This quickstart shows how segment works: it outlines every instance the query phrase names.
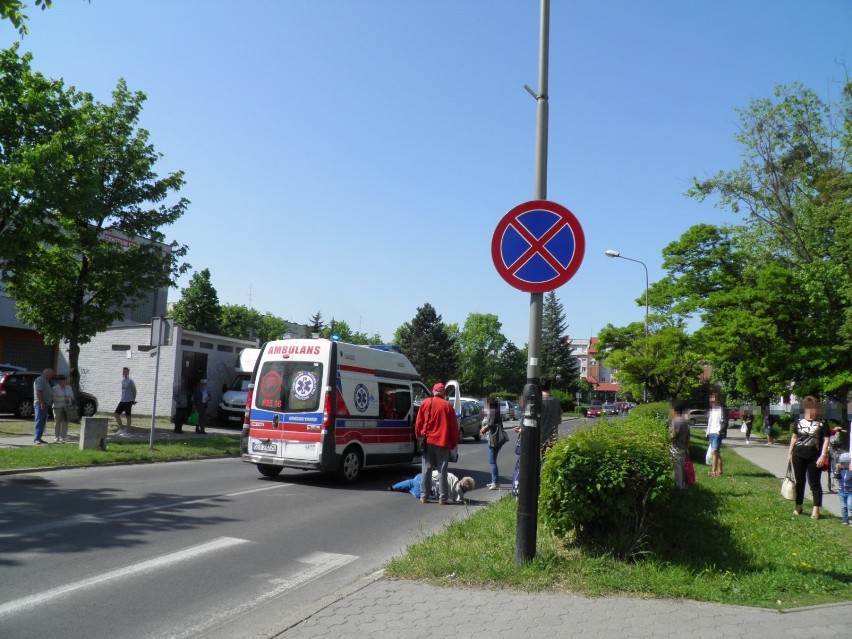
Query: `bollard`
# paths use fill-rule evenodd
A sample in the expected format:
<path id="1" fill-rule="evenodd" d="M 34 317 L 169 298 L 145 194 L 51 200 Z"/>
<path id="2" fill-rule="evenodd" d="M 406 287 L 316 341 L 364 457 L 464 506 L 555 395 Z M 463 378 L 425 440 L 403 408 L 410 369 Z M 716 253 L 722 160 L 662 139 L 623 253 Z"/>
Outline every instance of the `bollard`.
<path id="1" fill-rule="evenodd" d="M 79 446 L 79 450 L 93 449 L 106 450 L 106 443 L 109 420 L 106 418 L 92 417 L 83 416 L 81 420 L 81 424 Z"/>

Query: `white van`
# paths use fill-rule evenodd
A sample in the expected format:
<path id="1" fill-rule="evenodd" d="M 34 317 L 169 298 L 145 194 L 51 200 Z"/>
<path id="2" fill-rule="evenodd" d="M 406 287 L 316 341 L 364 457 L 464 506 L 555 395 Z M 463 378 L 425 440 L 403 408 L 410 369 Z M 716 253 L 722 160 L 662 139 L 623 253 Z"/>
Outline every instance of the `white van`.
<path id="1" fill-rule="evenodd" d="M 334 472 L 345 483 L 355 482 L 364 468 L 411 463 L 416 460 L 414 425 L 419 402 L 432 395 L 408 359 L 389 347 L 369 347 L 322 339 L 290 339 L 270 342 L 264 345 L 250 385 L 241 442 L 242 461 L 255 464 L 262 475 L 275 478 L 285 467 Z M 447 382 L 455 386 L 455 395 L 460 396 L 456 382 Z"/>
<path id="2" fill-rule="evenodd" d="M 227 424 L 242 425 L 244 419 L 248 390 L 254 368 L 260 353 L 260 348 L 245 348 L 238 354 L 235 364 L 235 378 L 229 386 L 223 385 L 222 390 L 222 398 L 218 406 L 218 417 L 219 421 Z"/>

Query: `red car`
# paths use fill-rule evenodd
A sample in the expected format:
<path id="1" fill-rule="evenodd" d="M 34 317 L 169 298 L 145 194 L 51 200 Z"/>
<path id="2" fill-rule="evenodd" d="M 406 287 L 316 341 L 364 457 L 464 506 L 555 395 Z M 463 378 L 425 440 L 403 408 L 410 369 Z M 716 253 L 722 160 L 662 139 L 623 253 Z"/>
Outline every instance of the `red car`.
<path id="1" fill-rule="evenodd" d="M 727 407 L 727 416 L 730 421 L 741 420 L 742 418 L 742 409 L 739 407 Z"/>
<path id="2" fill-rule="evenodd" d="M 602 407 L 599 405 L 589 406 L 586 410 L 586 417 L 600 417 L 602 412 Z"/>

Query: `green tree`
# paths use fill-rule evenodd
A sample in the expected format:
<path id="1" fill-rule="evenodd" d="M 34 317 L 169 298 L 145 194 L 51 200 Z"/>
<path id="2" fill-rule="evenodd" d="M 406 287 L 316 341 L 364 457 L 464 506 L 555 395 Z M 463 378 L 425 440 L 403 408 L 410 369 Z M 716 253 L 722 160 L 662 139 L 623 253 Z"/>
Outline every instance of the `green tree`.
<path id="1" fill-rule="evenodd" d="M 687 334 L 682 324 L 660 325 L 650 335 L 646 334 L 644 323 L 634 322 L 626 327 L 618 328 L 608 324 L 600 333 L 599 351 L 608 366 L 616 370 L 618 379 L 622 386 L 635 397 L 643 397 L 643 390 L 647 390 L 649 400 L 654 401 L 689 397 L 698 386 L 702 368 L 703 355 L 693 349 L 691 337 Z"/>
<path id="2" fill-rule="evenodd" d="M 320 334 L 325 327 L 322 317 L 321 312 L 318 312 L 310 317 L 308 321 L 308 325 L 310 329 L 311 333 Z"/>
<path id="3" fill-rule="evenodd" d="M 527 348 L 519 349 L 514 343 L 508 342 L 498 355 L 496 362 L 496 388 L 504 389 L 517 395 L 522 394 L 527 376 Z"/>
<path id="4" fill-rule="evenodd" d="M 220 308 L 219 324 L 219 331 L 221 335 L 239 339 L 253 339 L 257 338 L 264 342 L 260 337 L 262 330 L 262 316 L 257 310 L 248 308 L 244 305 L 223 304 Z"/>
<path id="5" fill-rule="evenodd" d="M 268 312 L 262 315 L 260 319 L 260 329 L 257 336 L 261 343 L 268 341 L 280 339 L 289 331 L 288 323 L 283 319 Z"/>
<path id="6" fill-rule="evenodd" d="M 457 364 L 457 346 L 451 334 L 443 323 L 441 317 L 430 303 L 426 303 L 418 309 L 414 318 L 398 328 L 395 334 L 394 342 L 413 364 L 423 380 L 428 385 L 438 381 L 444 382 L 455 376 Z"/>
<path id="7" fill-rule="evenodd" d="M 565 320 L 564 310 L 554 291 L 550 291 L 544 297 L 542 313 L 541 359 L 540 371 L 542 376 L 550 377 L 553 388 L 566 392 L 573 393 L 577 387 L 579 376 L 579 363 L 572 353 L 571 341 L 567 334 L 568 325 Z"/>
<path id="8" fill-rule="evenodd" d="M 507 338 L 501 332 L 502 326 L 495 314 L 470 313 L 461 330 L 459 366 L 460 370 L 459 379 L 464 392 L 476 395 L 485 395 L 498 389 L 500 369 L 498 364 L 501 353 L 508 343 Z"/>
<path id="9" fill-rule="evenodd" d="M 166 245 L 160 228 L 179 219 L 188 204 L 183 198 L 170 205 L 161 203 L 184 185 L 180 171 L 159 179 L 153 168 L 160 157 L 148 141 L 148 133 L 137 125 L 145 95 L 128 91 L 124 82 L 119 81 L 111 104 L 96 103 L 90 94 L 61 89 L 54 83 L 44 85 L 46 103 L 59 99 L 46 111 L 61 113 L 61 125 L 41 152 L 40 174 L 29 184 L 31 198 L 26 209 L 28 221 L 17 217 L 14 228 L 27 227 L 20 235 L 26 239 L 32 229 L 50 228 L 52 233 L 32 232 L 41 241 L 39 250 L 14 251 L 4 256 L 4 280 L 11 298 L 15 299 L 19 319 L 39 331 L 48 342 L 68 340 L 72 383 L 76 385 L 80 347 L 155 291 L 174 284 L 174 279 L 188 267 L 179 260 L 186 254 L 186 246 Z M 3 103 L 22 92 L 16 82 L 24 82 L 31 91 L 39 86 L 24 69 L 29 64 L 26 56 L 21 64 L 22 73 L 2 78 Z M 4 158 L 3 175 L 25 174 L 34 170 L 29 153 Z M 24 128 L 39 129 L 37 120 L 46 113 L 42 104 L 32 111 L 24 104 L 18 122 L 29 122 Z M 0 195 L 5 205 L 16 200 L 8 191 Z"/>
<path id="10" fill-rule="evenodd" d="M 174 319 L 186 329 L 201 332 L 216 334 L 220 332 L 220 325 L 221 309 L 217 293 L 211 282 L 211 275 L 208 268 L 193 274 L 187 287 L 182 289 L 181 299 L 175 303 L 172 312 Z"/>
<path id="11" fill-rule="evenodd" d="M 718 199 L 718 206 L 745 216 L 743 226 L 732 229 L 738 247 L 749 253 L 749 268 L 738 281 L 757 279 L 752 271 L 773 264 L 773 279 L 777 279 L 781 268 L 794 293 L 786 304 L 796 306 L 798 331 L 788 337 L 787 379 L 795 383 L 797 394 L 819 391 L 845 398 L 852 385 L 852 217 L 850 163 L 852 156 L 852 83 L 847 83 L 837 104 L 826 104 L 812 91 L 798 85 L 777 87 L 773 98 L 754 100 L 748 107 L 739 110 L 741 125 L 737 139 L 743 150 L 743 165 L 732 171 L 720 172 L 708 180 L 696 181 L 688 194 L 700 200 L 712 195 Z"/>
<path id="12" fill-rule="evenodd" d="M 22 36 L 29 33 L 27 23 L 29 18 L 23 12 L 27 5 L 21 0 L 0 0 L 0 19 L 4 19 L 9 20 Z M 34 0 L 34 6 L 39 7 L 43 10 L 52 7 L 52 0 Z"/>
<path id="13" fill-rule="evenodd" d="M 58 154 L 61 160 L 61 137 L 74 123 L 73 92 L 65 90 L 62 82 L 49 79 L 31 69 L 32 54 L 19 55 L 17 43 L 9 49 L 0 51 L 0 266 L 4 266 L 17 256 L 27 257 L 40 251 L 40 242 L 54 237 L 55 226 L 45 211 L 50 210 L 50 205 L 44 201 L 44 186 L 41 176 L 54 174 Z"/>

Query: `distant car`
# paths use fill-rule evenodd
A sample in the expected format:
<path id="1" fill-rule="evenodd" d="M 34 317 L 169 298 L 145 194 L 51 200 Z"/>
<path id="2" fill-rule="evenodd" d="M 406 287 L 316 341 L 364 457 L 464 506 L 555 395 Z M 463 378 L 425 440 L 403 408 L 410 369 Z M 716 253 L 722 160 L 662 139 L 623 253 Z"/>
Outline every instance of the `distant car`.
<path id="1" fill-rule="evenodd" d="M 614 403 L 606 403 L 602 405 L 601 410 L 604 415 L 611 416 L 616 416 L 620 414 L 620 410 L 618 406 Z"/>
<path id="2" fill-rule="evenodd" d="M 707 420 L 708 416 L 706 410 L 698 409 L 692 409 L 688 411 L 688 412 L 686 417 L 690 426 L 707 426 Z"/>
<path id="3" fill-rule="evenodd" d="M 459 437 L 460 441 L 467 437 L 473 437 L 475 441 L 479 441 L 481 438 L 480 430 L 482 421 L 484 414 L 478 401 L 474 400 L 468 400 L 462 402 L 459 420 Z"/>
<path id="4" fill-rule="evenodd" d="M 24 372 L 0 373 L 0 413 L 11 413 L 22 419 L 32 419 L 34 412 L 34 402 L 33 383 L 42 373 L 33 371 Z M 93 395 L 81 391 L 76 399 L 80 417 L 87 416 L 94 416 L 98 408 L 98 401 Z"/>
<path id="5" fill-rule="evenodd" d="M 521 419 L 521 409 L 520 405 L 513 401 L 509 401 L 512 408 L 512 419 L 517 420 Z"/>
<path id="6" fill-rule="evenodd" d="M 730 421 L 741 420 L 742 418 L 742 411 L 741 407 L 727 407 L 727 416 Z"/>
<path id="7" fill-rule="evenodd" d="M 12 364 L 5 363 L 0 365 L 0 373 L 15 372 L 23 372 L 27 370 L 26 367 L 17 366 Z"/>
<path id="8" fill-rule="evenodd" d="M 586 417 L 600 417 L 602 414 L 602 407 L 599 405 L 591 405 L 586 410 Z"/>
<path id="9" fill-rule="evenodd" d="M 514 419 L 514 409 L 511 402 L 506 400 L 500 400 L 499 405 L 501 417 L 503 421 L 509 421 Z"/>

